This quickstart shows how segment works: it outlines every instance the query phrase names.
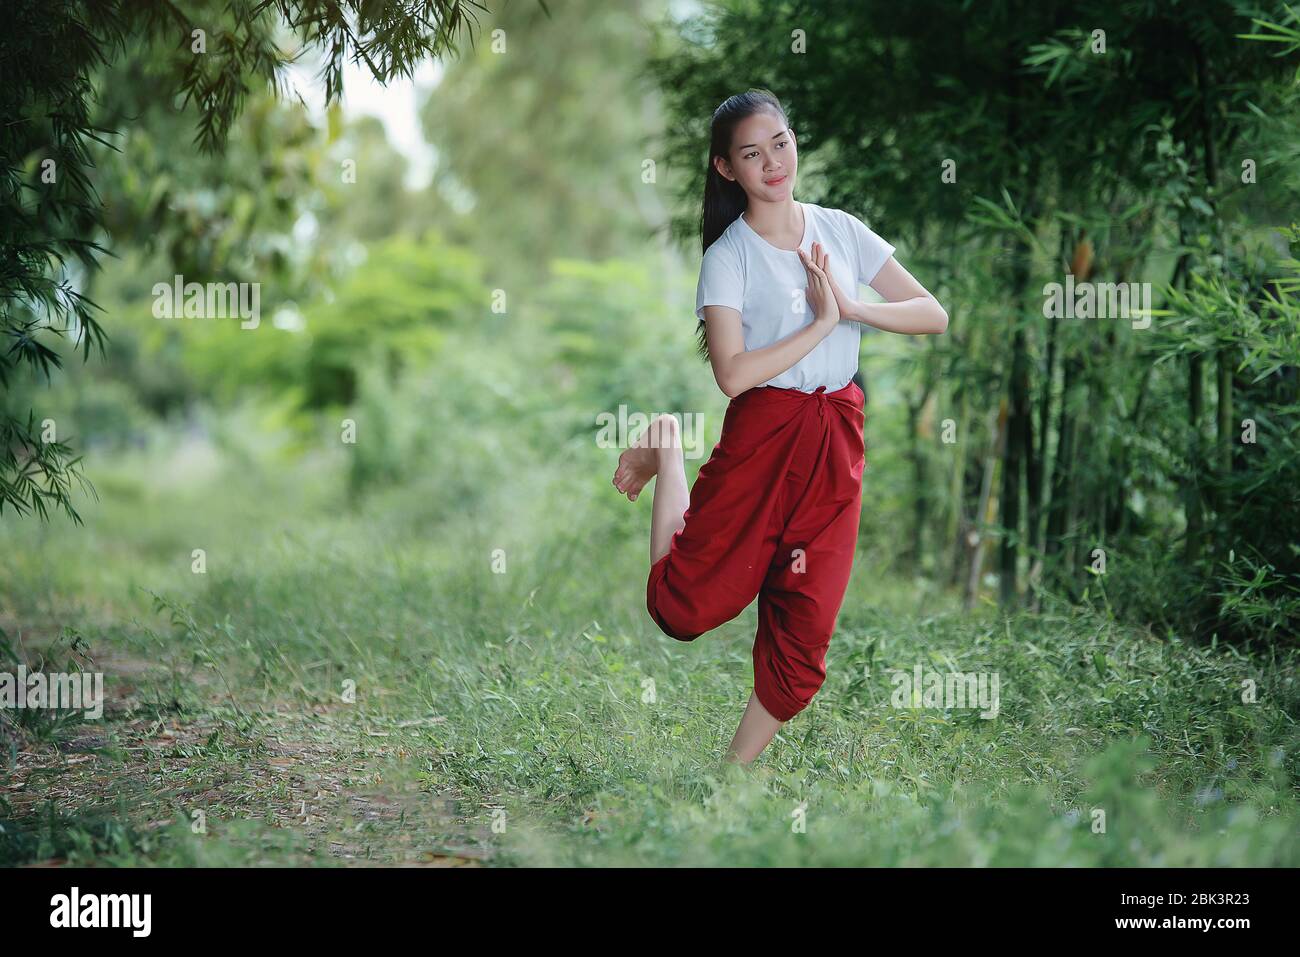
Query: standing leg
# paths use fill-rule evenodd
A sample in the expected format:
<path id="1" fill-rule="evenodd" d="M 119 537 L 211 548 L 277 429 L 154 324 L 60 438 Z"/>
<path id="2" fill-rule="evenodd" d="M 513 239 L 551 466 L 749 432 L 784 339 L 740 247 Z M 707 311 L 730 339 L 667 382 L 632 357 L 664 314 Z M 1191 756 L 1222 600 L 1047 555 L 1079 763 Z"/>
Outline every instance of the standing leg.
<path id="1" fill-rule="evenodd" d="M 727 753 L 727 760 L 734 763 L 746 764 L 752 761 L 764 750 L 781 727 L 783 723 L 771 715 L 763 706 L 755 693 L 751 692 L 751 696 Z"/>
<path id="2" fill-rule="evenodd" d="M 862 475 L 865 465 L 862 410 L 856 387 L 839 391 L 809 418 L 823 427 L 807 430 L 811 443 L 801 449 L 800 468 L 793 469 L 788 480 L 800 486 L 798 494 L 790 495 L 784 528 L 759 596 L 759 625 L 754 647 L 755 697 L 772 720 L 786 723 L 803 710 L 824 683 L 826 655 L 852 571 L 860 516 Z"/>

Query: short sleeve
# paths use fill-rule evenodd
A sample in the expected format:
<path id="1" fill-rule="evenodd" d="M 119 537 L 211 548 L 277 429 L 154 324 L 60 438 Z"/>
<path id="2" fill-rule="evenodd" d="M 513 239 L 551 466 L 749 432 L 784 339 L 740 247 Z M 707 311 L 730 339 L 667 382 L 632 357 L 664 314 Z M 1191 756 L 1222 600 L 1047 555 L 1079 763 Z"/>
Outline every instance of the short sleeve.
<path id="1" fill-rule="evenodd" d="M 706 250 L 702 260 L 696 298 L 696 316 L 703 321 L 703 308 L 707 305 L 723 305 L 741 311 L 744 303 L 744 279 L 733 250 L 723 243 L 716 241 Z"/>
<path id="2" fill-rule="evenodd" d="M 858 263 L 858 279 L 860 284 L 869 285 L 876 277 L 881 268 L 895 252 L 895 247 L 879 236 L 857 217 L 846 212 L 853 237 Z"/>

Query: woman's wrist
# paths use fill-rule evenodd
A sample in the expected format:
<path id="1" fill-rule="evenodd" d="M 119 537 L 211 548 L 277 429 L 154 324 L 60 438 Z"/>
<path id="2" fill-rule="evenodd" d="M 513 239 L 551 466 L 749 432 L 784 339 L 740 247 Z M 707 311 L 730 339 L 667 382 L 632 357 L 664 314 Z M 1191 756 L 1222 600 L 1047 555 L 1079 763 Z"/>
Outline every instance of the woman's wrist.
<path id="1" fill-rule="evenodd" d="M 849 300 L 841 306 L 841 315 L 843 319 L 850 321 L 867 324 L 866 305 L 863 301 L 855 300 Z"/>
<path id="2" fill-rule="evenodd" d="M 838 312 L 829 314 L 817 315 L 814 320 L 814 325 L 819 331 L 822 337 L 828 336 L 835 328 L 842 317 Z"/>

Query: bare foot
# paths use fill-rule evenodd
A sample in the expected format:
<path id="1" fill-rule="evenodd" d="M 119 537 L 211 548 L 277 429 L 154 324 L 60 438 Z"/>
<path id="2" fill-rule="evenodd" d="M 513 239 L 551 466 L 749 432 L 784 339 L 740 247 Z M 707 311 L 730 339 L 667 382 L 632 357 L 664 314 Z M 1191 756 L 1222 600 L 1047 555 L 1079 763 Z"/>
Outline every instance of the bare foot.
<path id="1" fill-rule="evenodd" d="M 636 442 L 620 455 L 619 463 L 611 482 L 619 491 L 627 495 L 630 501 L 635 501 L 646 484 L 659 472 L 662 452 L 675 450 L 680 454 L 679 424 L 674 416 L 665 414 L 655 418 Z"/>

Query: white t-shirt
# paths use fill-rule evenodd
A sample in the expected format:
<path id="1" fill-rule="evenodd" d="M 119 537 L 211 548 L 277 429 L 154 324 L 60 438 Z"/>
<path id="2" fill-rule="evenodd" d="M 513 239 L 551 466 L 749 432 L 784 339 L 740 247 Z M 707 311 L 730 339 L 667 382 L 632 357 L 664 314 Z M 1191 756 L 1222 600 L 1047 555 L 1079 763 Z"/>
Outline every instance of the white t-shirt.
<path id="1" fill-rule="evenodd" d="M 705 305 L 724 305 L 740 311 L 746 351 L 764 347 L 811 323 L 814 317 L 807 300 L 807 273 L 797 252 L 773 247 L 739 216 L 704 253 L 697 289 L 696 314 L 702 320 Z M 801 202 L 804 213 L 805 232 L 799 247 L 810 253 L 813 242 L 820 242 L 830 254 L 832 272 L 842 291 L 851 298 L 859 298 L 859 283 L 869 285 L 896 249 L 849 212 Z M 834 330 L 792 368 L 761 384 L 813 392 L 821 385 L 831 392 L 848 385 L 858 367 L 861 323 L 841 319 Z"/>

